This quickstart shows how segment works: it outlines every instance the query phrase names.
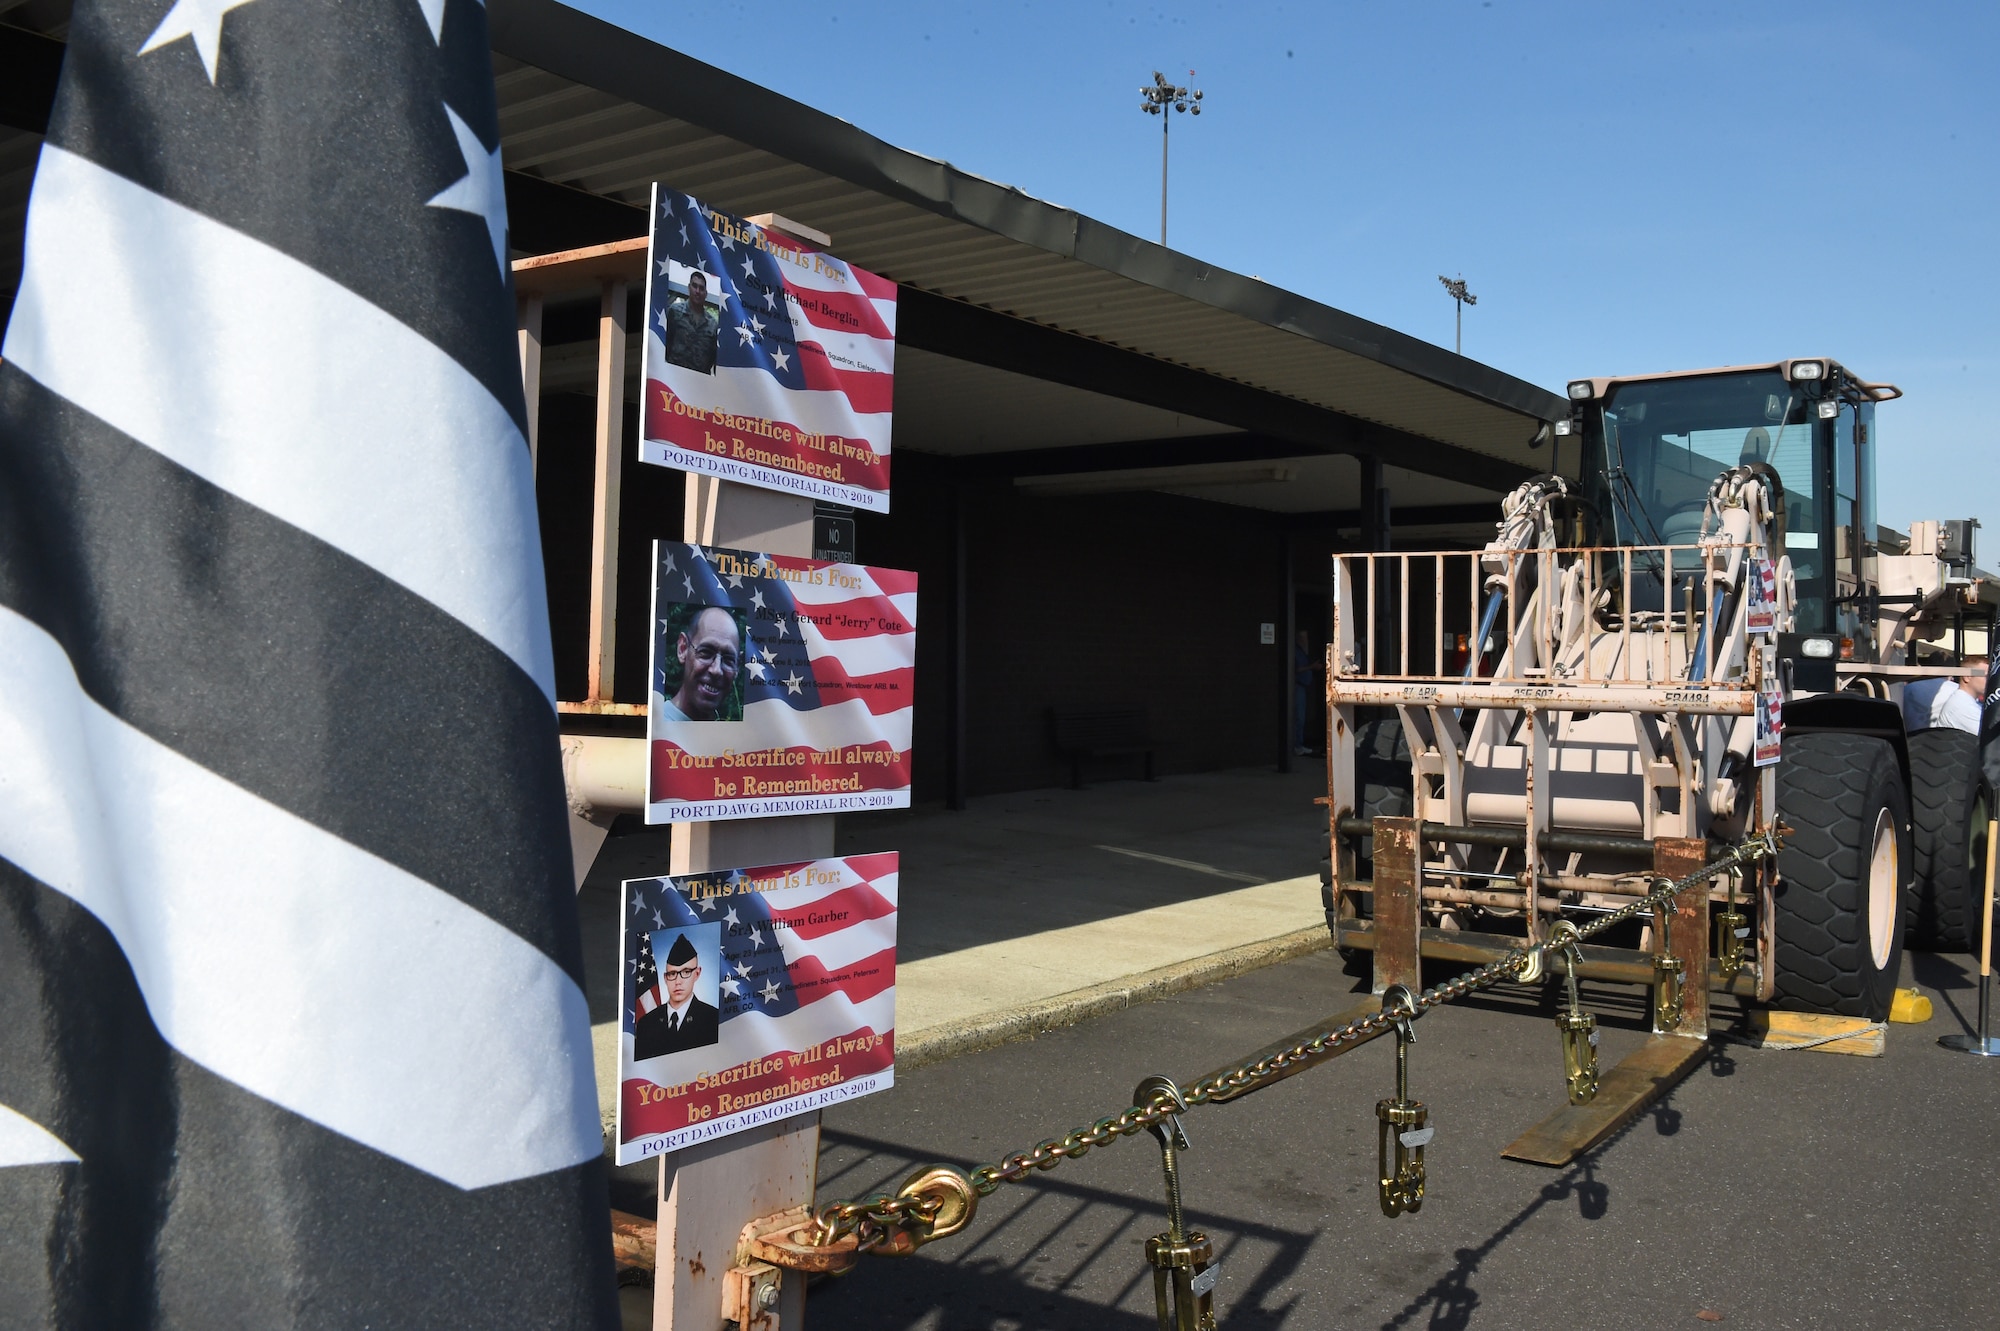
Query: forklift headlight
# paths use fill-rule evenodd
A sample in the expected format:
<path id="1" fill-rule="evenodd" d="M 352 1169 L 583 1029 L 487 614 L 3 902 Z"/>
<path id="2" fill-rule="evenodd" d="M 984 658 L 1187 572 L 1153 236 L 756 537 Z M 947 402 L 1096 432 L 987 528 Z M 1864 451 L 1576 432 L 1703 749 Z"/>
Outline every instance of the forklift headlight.
<path id="1" fill-rule="evenodd" d="M 1793 381 L 1818 380 L 1823 379 L 1825 374 L 1825 363 L 1817 360 L 1802 360 L 1791 363 L 1790 376 Z"/>
<path id="2" fill-rule="evenodd" d="M 1816 403 L 1816 411 L 1819 419 L 1833 419 L 1839 414 L 1840 404 L 1837 399 L 1823 399 Z"/>
<path id="3" fill-rule="evenodd" d="M 1592 383 L 1588 380 L 1570 381 L 1567 386 L 1567 395 L 1571 401 L 1586 401 L 1591 399 L 1593 395 Z"/>
<path id="4" fill-rule="evenodd" d="M 1568 419 L 1564 419 L 1556 422 L 1554 426 L 1554 434 L 1558 437 L 1570 437 L 1574 431 L 1574 422 Z"/>
<path id="5" fill-rule="evenodd" d="M 1816 659 L 1831 659 L 1835 653 L 1835 644 L 1831 638 L 1808 637 L 1801 642 L 1801 651 L 1804 656 Z"/>

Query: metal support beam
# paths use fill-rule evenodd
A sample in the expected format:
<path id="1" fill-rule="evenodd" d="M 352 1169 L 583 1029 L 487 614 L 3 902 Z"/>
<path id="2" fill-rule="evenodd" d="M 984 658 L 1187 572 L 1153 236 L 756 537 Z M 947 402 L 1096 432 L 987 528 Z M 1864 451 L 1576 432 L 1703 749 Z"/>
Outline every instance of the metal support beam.
<path id="1" fill-rule="evenodd" d="M 1669 1034 L 1706 1040 L 1709 1029 L 1709 985 L 1704 982 L 1710 971 L 1710 904 L 1706 885 L 1675 897 L 1671 934 L 1672 954 L 1683 962 L 1682 1011 L 1680 1021 L 1670 1029 L 1656 1029 L 1656 1034 Z M 1700 870 L 1707 861 L 1706 841 L 1696 838 L 1660 838 L 1655 841 L 1653 873 L 1674 880 Z"/>
<path id="2" fill-rule="evenodd" d="M 618 278 L 602 281 L 598 349 L 588 675 L 588 701 L 609 701 L 613 698 L 618 577 L 619 506 L 622 473 L 627 281 Z"/>
<path id="3" fill-rule="evenodd" d="M 1380 817 L 1373 820 L 1373 926 L 1374 952 L 1372 993 L 1383 994 L 1392 984 L 1404 984 L 1414 992 L 1421 992 L 1421 908 L 1420 893 L 1421 849 L 1416 818 Z"/>

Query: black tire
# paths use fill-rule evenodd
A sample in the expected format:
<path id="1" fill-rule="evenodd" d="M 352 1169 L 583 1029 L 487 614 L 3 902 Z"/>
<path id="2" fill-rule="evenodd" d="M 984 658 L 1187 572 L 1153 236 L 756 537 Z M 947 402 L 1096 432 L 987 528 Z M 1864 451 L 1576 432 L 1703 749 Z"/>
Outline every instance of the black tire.
<path id="1" fill-rule="evenodd" d="M 1780 880 L 1776 887 L 1774 1007 L 1883 1021 L 1891 1001 L 1903 948 L 1904 902 L 1911 859 L 1908 798 L 1895 752 L 1884 739 L 1846 734 L 1808 734 L 1785 740 L 1778 778 L 1778 816 L 1791 830 L 1779 860 Z M 1870 884 L 1878 827 L 1895 860 L 1882 866 L 1885 901 L 1873 899 Z M 1880 910 L 1871 931 L 1871 904 Z"/>
<path id="2" fill-rule="evenodd" d="M 1936 728 L 1915 732 L 1908 737 L 1912 792 L 1913 883 L 1906 910 L 1906 946 L 1917 949 L 1955 952 L 1976 951 L 1983 880 L 1983 857 L 1987 815 L 1980 766 L 1979 739 L 1955 728 Z"/>
<path id="3" fill-rule="evenodd" d="M 1357 816 L 1369 820 L 1381 816 L 1408 816 L 1414 806 L 1411 782 L 1411 757 L 1399 718 L 1393 715 L 1361 723 L 1356 732 L 1356 777 L 1359 806 Z M 1321 866 L 1322 900 L 1331 929 L 1335 910 L 1330 829 L 1325 840 Z M 1372 879 L 1372 836 L 1357 837 L 1356 864 L 1358 875 Z M 1361 914 L 1368 917 L 1370 903 L 1364 893 Z"/>

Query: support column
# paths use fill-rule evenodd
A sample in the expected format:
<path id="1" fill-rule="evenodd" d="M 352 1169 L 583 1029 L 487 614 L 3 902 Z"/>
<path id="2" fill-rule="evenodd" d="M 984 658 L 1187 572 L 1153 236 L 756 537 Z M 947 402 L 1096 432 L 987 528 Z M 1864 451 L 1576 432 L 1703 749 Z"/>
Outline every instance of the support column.
<path id="1" fill-rule="evenodd" d="M 661 1159 L 654 1325 L 660 1331 L 710 1331 L 720 1324 L 725 1272 L 735 1263 L 735 1245 L 744 1226 L 755 1218 L 813 1202 L 820 1116 L 813 1112 L 668 1154 Z M 685 539 L 693 543 L 782 555 L 811 556 L 814 513 L 812 500 L 691 474 L 687 475 Z M 823 815 L 673 824 L 670 872 L 678 875 L 717 868 L 823 858 L 835 852 L 835 815 Z M 782 1278 L 777 1325 L 791 1331 L 803 1320 L 804 1276 L 788 1271 Z"/>
<path id="2" fill-rule="evenodd" d="M 619 505 L 622 479 L 627 283 L 619 278 L 602 283 L 598 357 L 588 675 L 589 701 L 609 701 L 613 699 L 618 579 Z"/>
<path id="3" fill-rule="evenodd" d="M 967 672 L 968 579 L 970 495 L 965 484 L 955 486 L 952 528 L 952 579 L 950 636 L 948 640 L 948 674 L 949 718 L 946 749 L 947 781 L 947 807 L 955 812 L 966 809 L 968 798 L 967 719 L 969 706 Z"/>
<path id="4" fill-rule="evenodd" d="M 531 474 L 538 469 L 539 410 L 541 393 L 544 298 L 538 291 L 524 297 L 518 305 L 518 341 L 522 369 L 526 414 L 527 439 L 531 461 Z"/>
<path id="5" fill-rule="evenodd" d="M 1283 535 L 1281 550 L 1284 563 L 1283 584 L 1284 601 L 1281 622 L 1280 655 L 1283 686 L 1281 713 L 1282 727 L 1279 748 L 1278 771 L 1286 774 L 1293 770 L 1294 749 L 1299 731 L 1300 717 L 1297 702 L 1296 659 L 1296 591 L 1294 569 L 1295 535 L 1288 531 Z"/>

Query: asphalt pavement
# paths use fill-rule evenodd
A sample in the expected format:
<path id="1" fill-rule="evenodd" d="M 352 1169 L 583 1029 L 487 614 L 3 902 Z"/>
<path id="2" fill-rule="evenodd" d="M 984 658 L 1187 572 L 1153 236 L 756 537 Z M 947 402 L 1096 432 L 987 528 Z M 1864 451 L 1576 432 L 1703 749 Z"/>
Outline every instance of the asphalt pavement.
<path id="1" fill-rule="evenodd" d="M 1500 989 L 1424 1015 L 1412 1053 L 1412 1094 L 1430 1105 L 1429 1194 L 1420 1214 L 1386 1219 L 1375 1202 L 1376 1100 L 1393 1093 L 1393 1044 L 1386 1039 L 1233 1104 L 1191 1110 L 1182 1172 L 1190 1214 L 1223 1258 L 1216 1307 L 1222 1328 L 1701 1327 L 1949 1327 L 1992 1324 L 2000 1301 L 2000 1063 L 1941 1051 L 1936 1036 L 1966 1027 L 1973 1001 L 1964 957 L 1909 958 L 1905 973 L 1938 1003 L 1929 1024 L 1891 1027 L 1883 1058 L 1760 1050 L 1718 1037 L 1706 1062 L 1661 1103 L 1573 1166 L 1557 1171 L 1501 1159 L 1499 1150 L 1562 1100 L 1553 990 Z M 932 1159 L 975 1166 L 1118 1111 L 1149 1072 L 1189 1079 L 1354 1002 L 1361 986 L 1331 953 L 1318 953 L 1038 1037 L 906 1072 L 892 1090 L 825 1112 L 820 1201 L 881 1190 Z M 810 1328 L 1148 1328 L 1155 1324 L 1142 1240 L 1165 1227 L 1158 1148 L 1141 1134 L 1001 1190 L 983 1202 L 969 1229 L 906 1260 L 867 1258 L 852 1275 L 816 1284 L 807 1301 Z M 1585 983 L 1585 1002 L 1600 1015 L 1605 1068 L 1644 1039 L 1642 990 Z M 1726 1030 L 1737 1011 L 1723 998 L 1714 1024 Z"/>

